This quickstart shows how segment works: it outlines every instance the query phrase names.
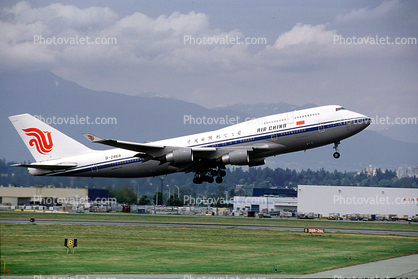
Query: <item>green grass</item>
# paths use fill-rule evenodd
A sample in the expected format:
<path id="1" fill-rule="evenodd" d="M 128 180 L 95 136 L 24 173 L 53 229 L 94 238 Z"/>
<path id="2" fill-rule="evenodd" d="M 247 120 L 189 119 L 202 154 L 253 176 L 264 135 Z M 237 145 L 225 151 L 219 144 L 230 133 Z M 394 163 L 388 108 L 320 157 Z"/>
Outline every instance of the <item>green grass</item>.
<path id="1" fill-rule="evenodd" d="M 327 233 L 323 236 L 310 236 L 301 232 L 238 229 L 234 228 L 145 227 L 133 226 L 60 225 L 20 224 L 11 224 L 1 223 L 1 268 L 5 260 L 8 269 L 13 275 L 118 273 L 217 273 L 260 274 L 273 273 L 273 262 L 280 274 L 304 274 L 410 254 L 418 253 L 418 237 L 405 236 Z M 78 245 L 75 249 L 75 254 L 67 254 L 64 245 L 64 238 L 78 238 Z"/>
<path id="2" fill-rule="evenodd" d="M 133 214 L 69 214 L 20 212 L 0 212 L 0 219 L 12 219 L 29 220 L 31 216 L 38 220 L 96 221 L 113 222 L 141 222 L 164 223 L 195 224 L 210 224 L 227 225 L 266 226 L 299 227 L 314 227 L 344 229 L 361 229 L 384 230 L 418 231 L 418 223 L 396 222 L 380 222 L 350 221 L 306 220 L 280 218 L 263 219 L 257 218 L 250 218 L 227 216 L 191 216 L 169 215 Z"/>

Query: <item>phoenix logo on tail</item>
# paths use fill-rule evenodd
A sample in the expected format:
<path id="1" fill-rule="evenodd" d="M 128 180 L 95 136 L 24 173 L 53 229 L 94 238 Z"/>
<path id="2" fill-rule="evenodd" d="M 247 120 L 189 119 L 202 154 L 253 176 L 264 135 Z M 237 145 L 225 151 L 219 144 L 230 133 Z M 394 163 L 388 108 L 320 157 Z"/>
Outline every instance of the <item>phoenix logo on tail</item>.
<path id="1" fill-rule="evenodd" d="M 46 155 L 47 153 L 51 152 L 53 147 L 53 143 L 51 135 L 51 132 L 46 131 L 42 132 L 42 131 L 36 128 L 30 128 L 26 129 L 22 129 L 26 134 L 27 136 L 31 136 L 35 137 L 33 138 L 29 141 L 29 145 L 31 146 L 35 146 L 37 150 L 40 154 Z"/>

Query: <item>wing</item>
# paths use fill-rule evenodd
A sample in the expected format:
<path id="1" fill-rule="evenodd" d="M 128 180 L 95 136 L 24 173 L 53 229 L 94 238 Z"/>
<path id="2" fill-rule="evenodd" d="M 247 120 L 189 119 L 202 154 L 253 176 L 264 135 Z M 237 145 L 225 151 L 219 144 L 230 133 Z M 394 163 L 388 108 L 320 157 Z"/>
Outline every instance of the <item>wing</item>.
<path id="1" fill-rule="evenodd" d="M 104 139 L 89 133 L 85 133 L 84 136 L 93 143 L 98 143 L 114 147 L 139 152 L 134 156 L 144 158 L 144 162 L 151 160 L 159 160 L 161 164 L 169 162 L 172 165 L 178 167 L 179 171 L 186 172 L 204 172 L 211 168 L 222 166 L 229 164 L 234 165 L 247 165 L 252 166 L 261 165 L 265 163 L 263 154 L 272 148 L 268 145 L 231 147 L 193 147 L 165 146 L 152 143 L 139 143 L 108 139 Z"/>
<path id="2" fill-rule="evenodd" d="M 146 153 L 150 155 L 156 155 L 154 156 L 160 155 L 165 148 L 165 146 L 155 145 L 145 143 L 145 144 L 131 142 L 116 140 L 104 139 L 102 138 L 89 133 L 84 133 L 83 135 L 89 140 L 94 143 L 98 143 L 114 147 L 119 148 L 125 149 L 138 152 Z"/>
<path id="3" fill-rule="evenodd" d="M 105 139 L 88 133 L 82 134 L 93 143 L 98 143 L 114 147 L 133 151 L 138 152 L 137 157 L 142 157 L 147 161 L 152 159 L 157 160 L 164 162 L 167 161 L 171 162 L 175 164 L 182 164 L 192 162 L 194 158 L 199 158 L 203 157 L 206 158 L 213 159 L 216 153 L 217 148 L 209 147 L 188 147 L 168 146 L 158 145 L 151 143 L 139 143 L 116 140 Z"/>

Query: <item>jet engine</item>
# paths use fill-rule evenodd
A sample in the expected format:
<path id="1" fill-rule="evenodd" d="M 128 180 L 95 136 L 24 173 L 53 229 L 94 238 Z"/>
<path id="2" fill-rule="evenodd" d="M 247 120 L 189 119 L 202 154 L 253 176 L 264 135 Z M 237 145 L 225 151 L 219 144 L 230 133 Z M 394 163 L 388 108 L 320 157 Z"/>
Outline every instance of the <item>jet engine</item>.
<path id="1" fill-rule="evenodd" d="M 248 165 L 249 163 L 249 155 L 247 150 L 238 150 L 231 152 L 222 156 L 222 163 L 226 164 L 237 165 Z"/>
<path id="2" fill-rule="evenodd" d="M 165 157 L 166 161 L 175 163 L 176 164 L 188 163 L 193 161 L 193 153 L 191 148 L 178 148 L 180 149 L 176 149 L 171 152 L 166 154 Z"/>
<path id="3" fill-rule="evenodd" d="M 256 166 L 264 165 L 266 162 L 265 158 L 257 158 L 259 159 L 254 159 L 250 160 L 249 164 L 247 165 L 251 166 L 249 167 Z"/>
<path id="4" fill-rule="evenodd" d="M 46 173 L 51 173 L 51 171 L 49 170 L 34 168 L 29 167 L 27 170 L 28 170 L 28 173 L 34 176 L 40 176 L 48 174 Z"/>

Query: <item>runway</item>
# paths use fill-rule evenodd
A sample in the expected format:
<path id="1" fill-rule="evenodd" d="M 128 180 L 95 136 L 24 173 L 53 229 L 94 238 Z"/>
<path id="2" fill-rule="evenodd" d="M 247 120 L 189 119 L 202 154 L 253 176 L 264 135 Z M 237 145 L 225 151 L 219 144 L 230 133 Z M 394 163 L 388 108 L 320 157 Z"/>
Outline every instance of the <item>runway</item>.
<path id="1" fill-rule="evenodd" d="M 237 225 L 227 225 L 205 224 L 170 223 L 129 222 L 116 222 L 94 221 L 76 221 L 54 220 L 36 220 L 35 224 L 56 225 L 86 225 L 109 226 L 133 226 L 156 227 L 185 227 L 208 228 L 242 229 L 265 230 L 290 231 L 303 231 L 304 227 L 259 226 Z M 353 229 L 327 228 L 325 232 L 355 233 L 370 234 L 389 235 L 418 236 L 418 231 L 405 231 L 383 230 L 354 229 Z M 0 223 L 30 224 L 30 220 L 16 220 L 2 219 Z"/>

